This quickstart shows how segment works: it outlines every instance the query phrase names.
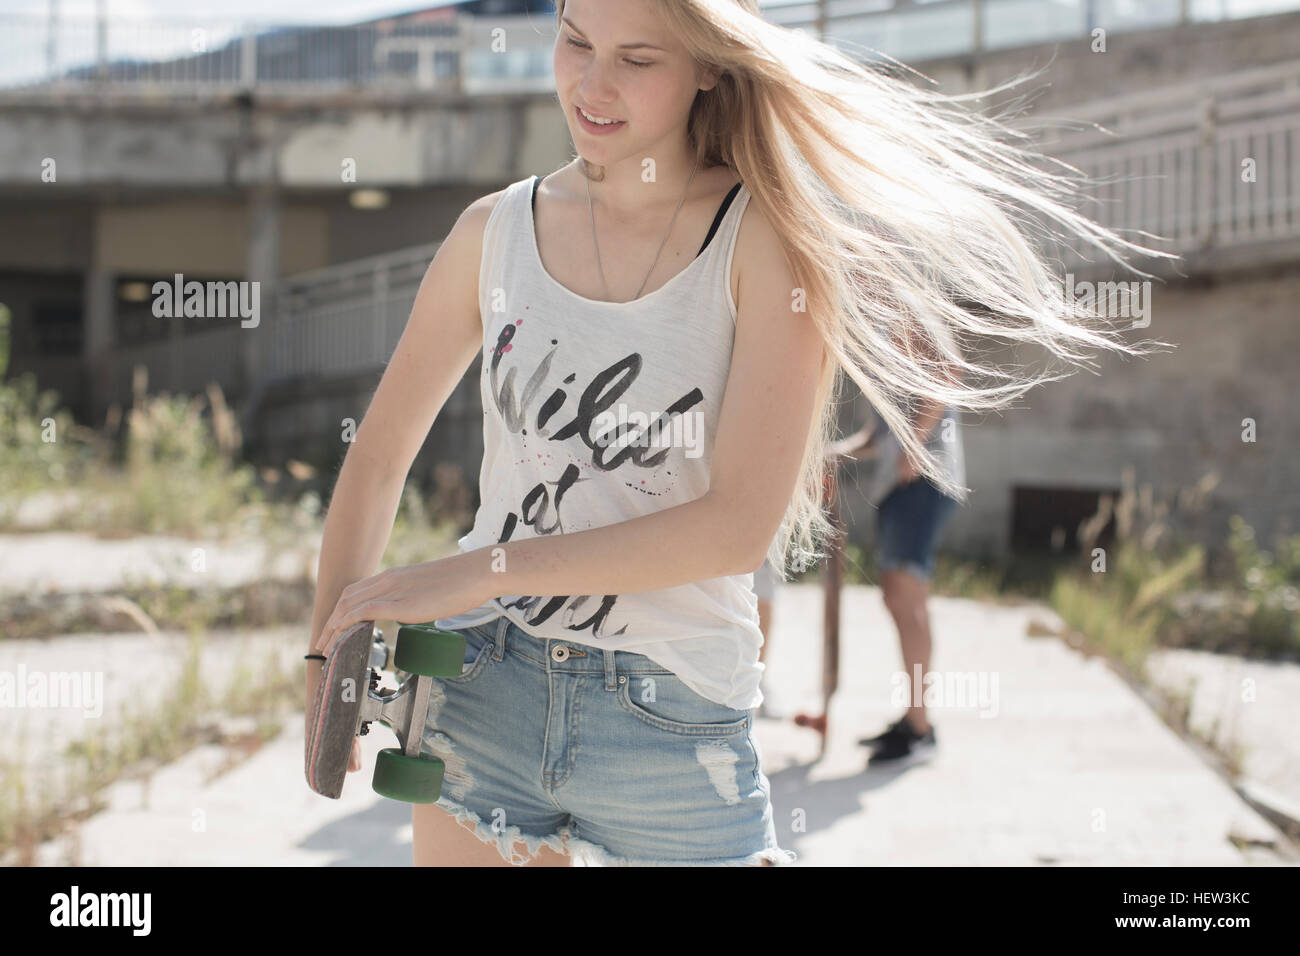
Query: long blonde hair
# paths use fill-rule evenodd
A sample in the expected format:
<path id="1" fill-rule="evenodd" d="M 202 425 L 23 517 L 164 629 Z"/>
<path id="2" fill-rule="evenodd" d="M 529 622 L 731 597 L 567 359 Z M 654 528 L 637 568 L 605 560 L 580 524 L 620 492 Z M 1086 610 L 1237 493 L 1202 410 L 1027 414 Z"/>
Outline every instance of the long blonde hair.
<path id="1" fill-rule="evenodd" d="M 1078 347 L 1095 346 L 1140 356 L 1152 342 L 1127 344 L 1098 315 L 1072 300 L 1035 240 L 1080 237 L 1129 269 L 1123 250 L 1167 259 L 1178 257 L 1132 243 L 1073 210 L 1088 181 L 1080 171 L 1017 143 L 1030 137 L 962 105 L 1025 81 L 1025 76 L 983 92 L 951 96 L 923 88 L 882 70 L 859 64 L 828 44 L 765 20 L 755 0 L 659 0 L 662 17 L 696 62 L 721 71 L 714 88 L 698 92 L 688 120 L 688 144 L 704 169 L 724 163 L 734 169 L 781 238 L 798 287 L 792 291 L 792 309 L 805 308 L 829 348 L 817 384 L 817 419 L 809 433 L 795 490 L 767 557 L 782 574 L 788 563 L 801 570 L 824 556 L 819 548 L 834 531 L 822 509 L 828 445 L 834 437 L 843 370 L 856 384 L 918 467 L 947 494 L 963 500 L 967 491 L 944 474 L 909 424 L 909 410 L 919 401 L 940 401 L 961 411 L 1003 408 L 1036 385 L 1071 374 L 1025 376 L 967 358 L 976 335 L 1034 344 L 1073 364 L 1091 361 Z M 1035 236 L 1036 218 L 1060 225 L 1066 232 Z M 557 29 L 566 3 L 556 0 Z M 1049 173 L 1038 165 L 1047 161 L 1062 171 Z"/>

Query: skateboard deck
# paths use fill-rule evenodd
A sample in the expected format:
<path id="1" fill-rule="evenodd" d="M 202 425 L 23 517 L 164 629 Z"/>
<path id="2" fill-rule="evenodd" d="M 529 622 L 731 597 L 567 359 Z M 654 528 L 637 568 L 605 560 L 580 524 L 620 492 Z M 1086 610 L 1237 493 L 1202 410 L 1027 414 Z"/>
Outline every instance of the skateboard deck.
<path id="1" fill-rule="evenodd" d="M 373 639 L 373 622 L 361 622 L 348 631 L 332 648 L 323 666 L 306 742 L 306 773 L 309 786 L 316 792 L 335 799 L 340 798 L 353 740 L 360 733 L 362 703 L 368 689 L 368 676 Z"/>
<path id="2" fill-rule="evenodd" d="M 828 716 L 832 698 L 838 687 L 840 631 L 840 602 L 843 580 L 843 551 L 845 531 L 838 507 L 838 486 L 836 470 L 831 470 L 826 477 L 824 488 L 827 516 L 835 531 L 835 537 L 828 545 L 826 563 L 823 574 L 824 607 L 823 626 L 822 708 L 820 714 L 798 713 L 794 719 L 796 725 L 813 729 L 820 734 L 820 750 L 823 755 L 827 748 Z"/>

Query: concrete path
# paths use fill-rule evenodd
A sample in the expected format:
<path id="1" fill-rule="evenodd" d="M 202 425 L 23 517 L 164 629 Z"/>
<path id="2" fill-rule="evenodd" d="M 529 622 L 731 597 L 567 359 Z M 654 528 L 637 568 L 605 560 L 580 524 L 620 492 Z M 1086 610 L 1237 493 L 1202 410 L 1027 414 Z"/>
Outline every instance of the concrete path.
<path id="1" fill-rule="evenodd" d="M 772 788 L 780 844 L 800 854 L 799 865 L 1231 865 L 1290 862 L 1290 851 L 1274 828 L 1245 804 L 1098 659 L 1085 659 L 1055 639 L 1026 636 L 1031 620 L 1051 621 L 1047 610 L 1000 607 L 962 600 L 934 599 L 935 667 L 947 679 L 944 698 L 931 709 L 940 745 L 932 761 L 903 770 L 865 770 L 865 752 L 853 742 L 884 727 L 901 709 L 889 701 L 899 660 L 896 637 L 875 588 L 851 587 L 845 591 L 841 686 L 833 707 L 830 749 L 819 761 L 817 735 L 776 717 L 759 718 L 757 735 Z M 373 795 L 368 780 L 376 750 L 394 743 L 385 727 L 365 738 L 366 769 L 350 777 L 342 801 L 312 795 L 302 780 L 302 716 L 295 716 L 278 738 L 214 780 L 206 777 L 227 758 L 219 748 L 204 748 L 155 773 L 148 787 L 130 781 L 113 788 L 110 809 L 80 827 L 76 842 L 61 840 L 42 849 L 41 862 L 58 863 L 74 852 L 84 864 L 410 865 L 410 808 Z M 776 604 L 768 686 L 770 711 L 780 715 L 819 705 L 821 597 L 816 585 L 780 588 Z M 959 687 L 978 693 L 959 701 Z"/>
<path id="2" fill-rule="evenodd" d="M 49 532 L 36 535 L 0 535 L 0 600 L 7 593 L 31 594 L 50 592 L 110 591 L 127 586 L 164 585 L 189 588 L 233 587 L 271 578 L 282 579 L 315 578 L 319 541 L 300 540 L 290 545 L 269 545 L 257 540 L 222 542 L 157 535 L 144 535 L 123 539 L 103 539 L 81 532 Z"/>
<path id="3" fill-rule="evenodd" d="M 12 675 L 15 689 L 28 688 L 27 694 L 16 693 L 13 706 L 5 710 L 5 734 L 0 735 L 0 761 L 48 774 L 50 762 L 45 755 L 60 753 L 69 744 L 106 730 L 111 736 L 130 716 L 157 712 L 174 692 L 189 654 L 189 638 L 183 632 L 167 631 L 154 634 L 126 633 L 85 633 L 49 639 L 29 638 L 0 640 L 0 674 Z M 198 667 L 203 684 L 216 702 L 244 673 L 265 681 L 270 666 L 285 674 L 298 674 L 305 641 L 303 628 L 285 626 L 245 632 L 225 630 L 208 631 L 202 636 Z M 44 701 L 29 700 L 34 681 L 42 681 L 50 691 Z"/>
<path id="4" fill-rule="evenodd" d="M 1173 649 L 1154 651 L 1147 663 L 1151 682 L 1162 690 L 1188 699 L 1188 724 L 1200 738 L 1213 742 L 1220 751 L 1237 753 L 1241 769 L 1240 783 L 1251 797 L 1293 821 L 1300 821 L 1300 683 L 1300 663 L 1255 660 L 1197 650 Z"/>
<path id="5" fill-rule="evenodd" d="M 1056 639 L 1026 636 L 1031 620 L 1053 623 L 1052 612 L 943 599 L 933 600 L 934 667 L 950 678 L 966 677 L 995 691 L 983 705 L 939 707 L 931 712 L 940 747 L 932 762 L 904 770 L 865 769 L 856 739 L 885 727 L 901 709 L 890 706 L 891 677 L 901 666 L 896 636 L 875 588 L 846 589 L 840 689 L 832 709 L 832 738 L 825 758 L 816 763 L 813 743 L 801 729 L 765 720 L 763 741 L 778 819 L 806 807 L 807 831 L 783 838 L 809 864 L 970 865 L 1233 865 L 1251 861 L 1230 840 L 1281 842 L 1275 828 L 1243 803 L 1099 658 L 1085 659 Z M 773 642 L 773 672 L 784 672 L 774 689 L 774 705 L 788 711 L 816 699 L 816 640 L 799 635 L 799 621 L 819 621 L 820 594 L 813 588 L 786 589 L 782 592 Z"/>

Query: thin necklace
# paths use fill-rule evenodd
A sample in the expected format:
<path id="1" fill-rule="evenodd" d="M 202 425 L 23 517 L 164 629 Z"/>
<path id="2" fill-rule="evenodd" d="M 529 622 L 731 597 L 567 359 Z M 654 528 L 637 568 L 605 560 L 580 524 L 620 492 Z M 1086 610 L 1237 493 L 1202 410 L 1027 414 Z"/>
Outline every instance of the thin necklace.
<path id="1" fill-rule="evenodd" d="M 632 300 L 639 298 L 656 264 L 669 235 L 678 213 L 685 200 L 690 185 L 698 168 L 698 158 L 670 222 L 667 232 L 646 275 Z M 587 188 L 591 218 L 593 241 L 598 267 L 604 287 L 607 302 L 611 299 L 600 258 L 594 216 L 594 210 L 590 190 L 590 179 L 584 176 L 587 181 Z"/>

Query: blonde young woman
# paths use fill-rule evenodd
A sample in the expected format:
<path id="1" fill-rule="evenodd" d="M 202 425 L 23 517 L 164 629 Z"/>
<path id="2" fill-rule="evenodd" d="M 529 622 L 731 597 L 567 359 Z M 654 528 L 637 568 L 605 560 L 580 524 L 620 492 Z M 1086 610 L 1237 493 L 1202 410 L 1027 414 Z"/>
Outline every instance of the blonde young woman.
<path id="1" fill-rule="evenodd" d="M 850 375 L 928 473 L 934 464 L 905 426 L 906 401 L 921 396 L 966 409 L 999 407 L 1036 384 L 967 360 L 975 334 L 1039 344 L 1063 357 L 1082 344 L 1132 349 L 1086 323 L 1008 210 L 1017 201 L 1109 251 L 1128 244 L 1066 208 L 1070 184 L 1027 165 L 1027 154 L 995 135 L 1002 128 L 950 100 L 865 68 L 812 39 L 766 22 L 753 0 L 570 0 L 558 3 L 554 65 L 558 102 L 577 149 L 574 161 L 542 178 L 529 176 L 468 206 L 431 262 L 406 328 L 341 469 L 325 526 L 312 644 L 321 653 L 359 620 L 433 621 L 466 637 L 465 672 L 434 683 L 423 747 L 447 762 L 442 798 L 413 810 L 416 865 L 607 864 L 782 865 L 796 856 L 781 846 L 752 725 L 762 668 L 751 573 L 769 556 L 777 568 L 813 562 L 829 529 L 820 504 L 840 368 Z M 376 573 L 410 464 L 440 409 L 481 347 L 485 448 L 476 521 L 456 556 Z M 308 661 L 307 697 L 314 693 L 320 662 Z"/>

